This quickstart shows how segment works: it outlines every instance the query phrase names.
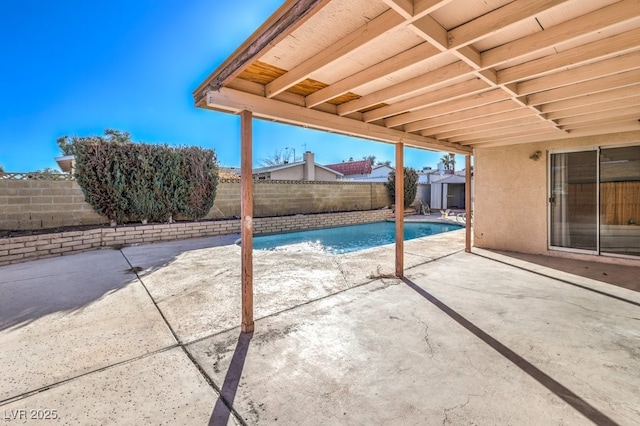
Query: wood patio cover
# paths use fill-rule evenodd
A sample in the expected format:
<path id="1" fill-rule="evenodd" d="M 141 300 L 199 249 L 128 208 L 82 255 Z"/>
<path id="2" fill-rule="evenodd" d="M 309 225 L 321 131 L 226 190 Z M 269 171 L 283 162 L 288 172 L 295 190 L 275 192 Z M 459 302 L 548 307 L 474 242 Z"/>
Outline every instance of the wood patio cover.
<path id="1" fill-rule="evenodd" d="M 243 118 L 243 176 L 251 176 L 251 121 L 253 117 L 396 144 L 396 168 L 403 165 L 402 147 L 406 146 L 466 155 L 468 172 L 473 149 L 640 130 L 640 0 L 288 0 L 193 92 L 196 107 L 241 114 Z M 243 183 L 243 239 L 251 239 L 251 182 Z M 243 287 L 250 285 L 250 244 L 244 245 Z M 402 238 L 396 239 L 396 272 L 402 276 Z M 243 316 L 243 331 L 253 330 L 253 320 Z M 397 215 L 397 224 L 402 230 L 402 217 Z M 471 234 L 467 228 L 467 250 Z M 246 13 L 239 3 L 238 14 Z"/>

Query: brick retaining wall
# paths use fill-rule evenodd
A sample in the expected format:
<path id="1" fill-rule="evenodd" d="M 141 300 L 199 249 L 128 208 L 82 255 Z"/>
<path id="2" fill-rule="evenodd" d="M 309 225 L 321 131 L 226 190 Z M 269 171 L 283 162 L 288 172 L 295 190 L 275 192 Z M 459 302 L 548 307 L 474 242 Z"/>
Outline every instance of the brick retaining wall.
<path id="1" fill-rule="evenodd" d="M 195 222 L 185 222 L 170 224 L 156 224 L 116 227 L 108 227 L 83 231 L 76 231 L 6 238 L 0 240 L 0 266 L 10 264 L 109 247 L 210 236 L 240 233 L 240 221 L 236 219 Z M 254 231 L 255 235 L 307 229 L 315 229 L 334 226 L 381 221 L 393 217 L 392 209 L 375 210 L 259 218 L 254 218 Z"/>

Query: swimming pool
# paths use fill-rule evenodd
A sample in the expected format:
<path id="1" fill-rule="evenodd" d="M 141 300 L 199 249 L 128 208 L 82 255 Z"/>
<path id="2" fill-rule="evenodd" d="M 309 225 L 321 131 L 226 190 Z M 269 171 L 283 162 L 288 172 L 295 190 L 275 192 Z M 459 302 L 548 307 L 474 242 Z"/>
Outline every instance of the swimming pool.
<path id="1" fill-rule="evenodd" d="M 253 240 L 254 249 L 271 250 L 309 250 L 334 254 L 346 253 L 392 243 L 395 241 L 395 223 L 386 221 L 371 223 L 320 229 L 262 236 L 255 236 Z M 445 223 L 415 222 L 404 222 L 404 239 L 409 240 L 425 236 L 461 229 L 460 225 Z"/>

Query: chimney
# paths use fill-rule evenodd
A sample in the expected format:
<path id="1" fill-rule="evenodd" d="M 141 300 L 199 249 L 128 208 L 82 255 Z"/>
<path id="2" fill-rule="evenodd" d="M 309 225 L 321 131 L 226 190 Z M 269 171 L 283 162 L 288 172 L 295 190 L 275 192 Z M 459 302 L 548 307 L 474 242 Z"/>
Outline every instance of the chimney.
<path id="1" fill-rule="evenodd" d="M 311 181 L 315 181 L 315 164 L 314 155 L 311 151 L 306 151 L 303 155 L 303 159 L 304 163 L 303 168 L 304 172 L 303 173 L 303 180 Z"/>

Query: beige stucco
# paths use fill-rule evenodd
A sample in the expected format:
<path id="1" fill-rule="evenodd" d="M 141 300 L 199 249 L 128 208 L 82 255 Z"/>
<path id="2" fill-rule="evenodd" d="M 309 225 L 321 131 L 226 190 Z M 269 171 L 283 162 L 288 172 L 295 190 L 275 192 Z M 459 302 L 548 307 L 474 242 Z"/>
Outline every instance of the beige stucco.
<path id="1" fill-rule="evenodd" d="M 318 181 L 336 181 L 337 179 L 337 175 L 325 169 L 316 166 L 315 169 L 315 180 Z"/>
<path id="2" fill-rule="evenodd" d="M 303 180 L 304 176 L 303 164 L 298 165 L 278 170 L 271 171 L 271 180 Z"/>
<path id="3" fill-rule="evenodd" d="M 305 179 L 304 166 L 302 163 L 298 165 L 269 172 L 269 177 L 266 179 L 277 180 L 297 180 L 299 181 L 304 180 L 327 181 L 337 181 L 337 175 L 323 168 L 316 165 L 313 175 L 313 179 Z"/>
<path id="4" fill-rule="evenodd" d="M 475 247 L 538 254 L 578 257 L 594 260 L 636 264 L 640 267 L 640 260 L 625 260 L 595 256 L 569 254 L 555 250 L 548 250 L 548 226 L 547 209 L 548 163 L 547 156 L 549 151 L 636 143 L 640 143 L 640 132 L 623 133 L 572 139 L 557 140 L 532 144 L 515 145 L 492 148 L 479 148 L 475 150 L 475 166 L 474 227 L 473 238 Z M 539 149 L 542 153 L 541 158 L 536 162 L 529 157 Z"/>

